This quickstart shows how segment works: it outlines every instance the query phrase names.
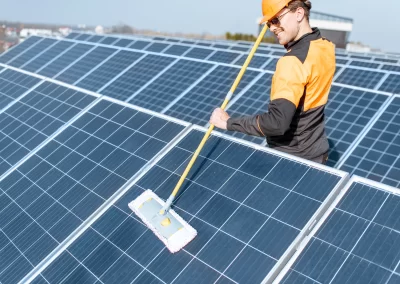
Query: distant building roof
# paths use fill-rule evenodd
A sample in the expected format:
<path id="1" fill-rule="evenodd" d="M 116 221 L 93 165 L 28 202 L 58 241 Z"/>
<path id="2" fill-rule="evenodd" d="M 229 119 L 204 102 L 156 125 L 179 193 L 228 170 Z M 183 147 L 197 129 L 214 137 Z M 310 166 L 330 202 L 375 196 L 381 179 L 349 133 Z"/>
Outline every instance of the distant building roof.
<path id="1" fill-rule="evenodd" d="M 344 22 L 349 23 L 353 23 L 353 19 L 345 17 L 338 16 L 320 12 L 315 11 L 311 11 L 310 14 L 310 19 L 321 20 L 329 21 Z"/>

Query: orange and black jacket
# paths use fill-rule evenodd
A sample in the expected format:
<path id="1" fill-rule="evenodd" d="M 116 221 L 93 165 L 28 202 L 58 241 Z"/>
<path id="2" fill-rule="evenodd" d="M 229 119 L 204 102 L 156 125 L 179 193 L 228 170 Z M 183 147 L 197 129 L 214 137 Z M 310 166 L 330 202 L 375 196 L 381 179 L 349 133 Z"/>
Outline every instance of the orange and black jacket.
<path id="1" fill-rule="evenodd" d="M 273 78 L 268 112 L 253 116 L 227 119 L 227 130 L 237 131 L 256 136 L 265 136 L 269 147 L 307 159 L 314 159 L 328 152 L 329 146 L 325 132 L 324 115 L 324 110 L 328 97 L 335 70 L 335 48 L 334 44 L 322 37 L 317 27 L 310 33 L 306 34 L 297 41 L 291 42 L 286 45 L 287 53 L 278 60 L 275 73 Z"/>

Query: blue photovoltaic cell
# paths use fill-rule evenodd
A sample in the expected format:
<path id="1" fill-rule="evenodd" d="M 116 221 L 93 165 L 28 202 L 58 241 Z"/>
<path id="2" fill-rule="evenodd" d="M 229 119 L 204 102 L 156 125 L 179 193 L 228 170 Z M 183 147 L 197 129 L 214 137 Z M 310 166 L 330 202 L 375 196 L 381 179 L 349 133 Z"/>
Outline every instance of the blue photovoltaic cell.
<path id="1" fill-rule="evenodd" d="M 240 47 L 234 46 L 229 49 L 237 51 L 247 52 L 249 49 L 248 47 Z"/>
<path id="2" fill-rule="evenodd" d="M 399 157 L 400 149 L 400 98 L 396 97 L 382 114 L 373 126 L 346 160 L 341 169 L 360 176 L 400 188 L 400 161 Z"/>
<path id="3" fill-rule="evenodd" d="M 97 47 L 81 59 L 75 63 L 62 73 L 55 78 L 56 79 L 67 83 L 72 84 L 78 80 L 89 72 L 94 68 L 105 60 L 111 55 L 117 51 L 116 49 L 103 47 Z"/>
<path id="4" fill-rule="evenodd" d="M 106 37 L 101 41 L 99 43 L 107 45 L 111 45 L 112 44 L 118 40 L 118 38 L 114 37 Z"/>
<path id="5" fill-rule="evenodd" d="M 131 68 L 103 90 L 102 89 L 101 94 L 122 100 L 126 100 L 127 99 L 162 71 L 175 60 L 174 58 L 155 55 L 150 54 L 145 57 L 138 62 Z"/>
<path id="6" fill-rule="evenodd" d="M 133 63 L 140 58 L 144 54 L 139 52 L 127 51 L 121 50 L 114 55 L 105 62 L 98 68 L 92 72 L 77 84 L 79 87 L 96 92 Z"/>
<path id="7" fill-rule="evenodd" d="M 367 68 L 376 69 L 378 68 L 380 64 L 376 63 L 360 61 L 351 61 L 350 65 L 353 66 L 365 67 Z"/>
<path id="8" fill-rule="evenodd" d="M 90 34 L 80 34 L 80 35 L 73 39 L 76 39 L 74 40 L 85 41 L 87 40 L 94 35 Z"/>
<path id="9" fill-rule="evenodd" d="M 385 73 L 374 71 L 362 70 L 360 69 L 346 68 L 339 76 L 335 81 L 335 82 L 349 85 L 372 89 L 376 86 L 385 74 Z"/>
<path id="10" fill-rule="evenodd" d="M 254 55 L 248 66 L 251 67 L 256 68 L 260 68 L 271 58 L 267 57 Z M 245 62 L 248 56 L 247 54 L 243 55 L 233 64 L 237 65 L 242 66 Z"/>
<path id="11" fill-rule="evenodd" d="M 171 39 L 167 39 L 167 41 L 172 42 L 179 42 L 179 40 L 170 38 Z"/>
<path id="12" fill-rule="evenodd" d="M 325 108 L 325 127 L 330 147 L 328 165 L 334 166 L 336 163 L 349 148 L 364 128 L 370 121 L 372 117 L 376 114 L 379 109 L 388 98 L 387 96 L 380 94 L 336 86 L 333 85 L 328 98 L 328 102 Z"/>
<path id="13" fill-rule="evenodd" d="M 336 64 L 343 64 L 343 65 L 347 64 L 349 60 L 338 58 L 336 58 Z"/>
<path id="14" fill-rule="evenodd" d="M 232 117 L 250 116 L 264 113 L 268 111 L 268 106 L 270 99 L 270 93 L 272 81 L 272 74 L 264 74 L 261 78 L 250 87 L 247 91 L 242 94 L 238 100 L 227 109 L 228 114 Z M 265 142 L 265 138 L 247 135 L 239 132 L 224 131 L 225 133 L 233 136 L 239 138 L 259 144 Z"/>
<path id="15" fill-rule="evenodd" d="M 135 174 L 158 152 L 183 129 L 183 126 L 103 100 L 95 106 L 40 150 L 0 183 L 0 198 L 2 206 L 0 212 L 0 249 L 7 253 L 0 266 L 0 283 L 15 283 L 20 280 L 62 242 L 113 194 Z M 59 282 L 52 278 L 48 278 L 51 283 Z M 43 276 L 47 279 L 49 275 L 44 272 Z M 62 268 L 68 270 L 69 266 Z"/>
<path id="16" fill-rule="evenodd" d="M 22 67 L 23 69 L 31 72 L 35 72 L 44 66 L 59 55 L 60 54 L 75 44 L 72 42 L 64 41 L 60 41 L 30 62 Z"/>
<path id="17" fill-rule="evenodd" d="M 129 48 L 142 50 L 152 42 L 145 41 L 141 41 L 139 40 L 135 42 L 129 46 L 128 46 Z"/>
<path id="18" fill-rule="evenodd" d="M 152 39 L 160 41 L 165 41 L 166 39 L 162 37 L 155 37 Z"/>
<path id="19" fill-rule="evenodd" d="M 231 47 L 229 45 L 215 44 L 214 43 L 213 47 L 221 49 L 228 49 Z"/>
<path id="20" fill-rule="evenodd" d="M 81 34 L 74 32 L 71 33 L 69 33 L 65 38 L 69 39 L 73 39 L 79 35 Z"/>
<path id="21" fill-rule="evenodd" d="M 236 59 L 237 59 L 240 54 L 238 53 L 229 52 L 225 51 L 218 51 L 212 55 L 208 60 L 222 63 L 226 63 L 228 64 L 232 62 Z"/>
<path id="22" fill-rule="evenodd" d="M 38 83 L 41 79 L 16 71 L 9 69 L 8 69 L 0 73 L 0 78 L 1 78 L 7 81 L 12 82 L 18 85 L 26 88 L 29 89 Z"/>
<path id="23" fill-rule="evenodd" d="M 17 56 L 31 47 L 37 43 L 37 42 L 42 40 L 43 38 L 38 37 L 34 36 L 32 36 L 27 39 L 21 43 L 16 46 L 15 46 L 0 56 L 0 63 L 6 63 Z"/>
<path id="24" fill-rule="evenodd" d="M 392 284 L 399 283 L 400 277 L 399 263 L 400 259 L 400 228 L 398 220 L 400 204 L 400 197 L 390 192 L 359 182 L 353 182 L 342 199 L 304 249 L 295 262 L 281 284 L 298 283 L 371 284 Z"/>
<path id="25" fill-rule="evenodd" d="M 33 46 L 28 50 L 27 50 L 23 53 L 10 62 L 7 64 L 15 67 L 20 67 L 36 56 L 44 50 L 52 45 L 56 42 L 56 40 L 47 38 L 44 39 Z"/>
<path id="26" fill-rule="evenodd" d="M 153 52 L 162 52 L 165 48 L 169 46 L 168 44 L 160 43 L 154 43 L 150 45 L 144 50 L 148 51 Z"/>
<path id="27" fill-rule="evenodd" d="M 163 199 L 167 198 L 186 166 L 187 160 L 193 152 L 204 134 L 198 131 L 192 131 L 127 192 L 121 199 L 111 207 L 40 275 L 51 283 L 74 282 L 84 276 L 88 283 L 110 283 L 114 282 L 129 283 L 215 283 L 260 283 L 321 204 L 318 198 L 325 198 L 339 181 L 341 177 L 227 140 L 215 137 L 210 138 L 185 183 L 173 208 L 198 231 L 197 237 L 177 253 L 171 254 L 157 237 L 141 223 L 128 207 L 128 203 L 134 199 L 146 189 L 151 189 Z"/>
<path id="28" fill-rule="evenodd" d="M 10 103 L 25 93 L 30 87 L 34 85 L 40 81 L 40 79 L 26 75 L 25 74 L 10 70 L 6 70 L 4 73 L 0 73 L 0 111 Z M 21 84 L 16 83 L 14 82 L 20 82 L 21 80 Z"/>
<path id="29" fill-rule="evenodd" d="M 114 43 L 113 44 L 114 46 L 125 47 L 126 47 L 133 43 L 135 41 L 128 39 L 120 39 Z"/>
<path id="30" fill-rule="evenodd" d="M 0 175 L 4 173 L 56 131 L 93 101 L 95 97 L 86 95 L 55 84 L 45 82 L 0 114 Z"/>
<path id="31" fill-rule="evenodd" d="M 195 44 L 195 42 L 189 41 L 183 41 L 180 43 L 187 44 Z"/>
<path id="32" fill-rule="evenodd" d="M 384 81 L 380 87 L 379 86 L 379 90 L 391 93 L 400 94 L 400 75 L 394 74 L 390 74 Z"/>
<path id="33" fill-rule="evenodd" d="M 348 58 L 349 57 L 345 54 L 341 54 L 336 52 L 335 56 L 338 57 L 344 58 Z"/>
<path id="34" fill-rule="evenodd" d="M 192 47 L 180 45 L 172 45 L 163 52 L 163 53 L 168 54 L 179 56 L 183 55 L 186 51 L 190 49 Z"/>
<path id="35" fill-rule="evenodd" d="M 210 43 L 199 42 L 195 44 L 201 46 L 207 46 L 205 47 L 211 46 L 211 43 Z"/>
<path id="36" fill-rule="evenodd" d="M 288 52 L 284 51 L 276 51 L 272 52 L 272 55 L 278 56 L 282 56 L 286 54 Z"/>
<path id="37" fill-rule="evenodd" d="M 263 69 L 271 71 L 275 71 L 276 69 L 277 61 L 278 63 L 279 58 L 272 58 L 271 60 Z"/>
<path id="38" fill-rule="evenodd" d="M 94 47 L 94 46 L 86 44 L 77 44 L 63 54 L 59 57 L 57 58 L 45 67 L 37 72 L 41 75 L 52 78 L 79 58 Z"/>
<path id="39" fill-rule="evenodd" d="M 256 55 L 257 53 L 262 54 L 269 54 L 272 52 L 269 50 L 267 50 L 259 48 L 256 50 Z"/>
<path id="40" fill-rule="evenodd" d="M 398 72 L 400 73 L 400 66 L 394 65 L 383 65 L 381 69 L 384 70 Z"/>
<path id="41" fill-rule="evenodd" d="M 181 99 L 165 112 L 167 114 L 182 119 L 189 122 L 204 125 L 208 122 L 213 109 L 219 106 L 228 92 L 240 69 L 238 68 L 223 66 L 219 66 L 208 75 L 192 89 Z M 252 81 L 259 73 L 259 72 L 251 70 L 247 70 L 244 75 L 236 91 L 237 94 Z"/>
<path id="42" fill-rule="evenodd" d="M 182 58 L 158 78 L 138 94 L 133 97 L 129 102 L 136 105 L 158 112 L 160 112 L 178 97 L 179 95 L 200 78 L 213 66 L 212 64 L 186 60 Z"/>
<path id="43" fill-rule="evenodd" d="M 398 60 L 391 59 L 379 58 L 374 58 L 374 61 L 389 63 L 394 63 L 394 64 L 398 63 Z"/>
<path id="44" fill-rule="evenodd" d="M 186 57 L 199 59 L 203 59 L 207 58 L 210 54 L 214 52 L 214 50 L 210 49 L 199 48 L 195 47 L 197 48 L 192 48 L 189 52 L 184 55 Z"/>
<path id="45" fill-rule="evenodd" d="M 104 37 L 103 36 L 95 35 L 90 38 L 86 40 L 88 42 L 97 43 L 104 39 Z"/>
<path id="46" fill-rule="evenodd" d="M 351 58 L 358 59 L 367 60 L 371 60 L 371 57 L 362 56 L 354 55 L 350 55 Z"/>

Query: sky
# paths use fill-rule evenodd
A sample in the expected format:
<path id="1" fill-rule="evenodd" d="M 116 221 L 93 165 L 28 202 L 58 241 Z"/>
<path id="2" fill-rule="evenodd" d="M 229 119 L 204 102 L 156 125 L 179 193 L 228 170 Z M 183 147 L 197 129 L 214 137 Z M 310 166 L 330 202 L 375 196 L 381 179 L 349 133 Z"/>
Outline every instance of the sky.
<path id="1" fill-rule="evenodd" d="M 75 25 L 80 24 L 109 26 L 124 23 L 138 29 L 149 29 L 164 32 L 177 33 L 207 33 L 215 35 L 222 35 L 228 32 L 258 34 L 258 28 L 256 22 L 257 18 L 261 16 L 261 0 L 202 0 L 198 1 L 182 0 L 60 0 L 21 0 L 17 1 L 3 0 L 0 10 L 0 20 L 16 21 L 38 23 L 49 23 Z M 354 19 L 353 28 L 349 40 L 361 42 L 375 48 L 390 52 L 400 52 L 400 17 L 398 13 L 400 9 L 400 1 L 390 0 L 377 1 L 373 0 L 311 0 L 313 10 Z"/>

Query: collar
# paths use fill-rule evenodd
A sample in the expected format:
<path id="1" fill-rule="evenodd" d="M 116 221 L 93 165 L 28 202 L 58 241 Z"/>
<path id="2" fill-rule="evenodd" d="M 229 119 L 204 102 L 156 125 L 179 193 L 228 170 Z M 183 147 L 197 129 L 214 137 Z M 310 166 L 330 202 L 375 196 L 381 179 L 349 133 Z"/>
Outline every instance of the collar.
<path id="1" fill-rule="evenodd" d="M 321 37 L 321 36 L 320 32 L 318 28 L 312 28 L 312 32 L 311 33 L 307 33 L 302 36 L 302 37 L 295 41 L 290 42 L 283 46 L 288 50 L 298 43 L 299 42 L 308 37 L 309 39 L 307 40 L 313 40 Z"/>

